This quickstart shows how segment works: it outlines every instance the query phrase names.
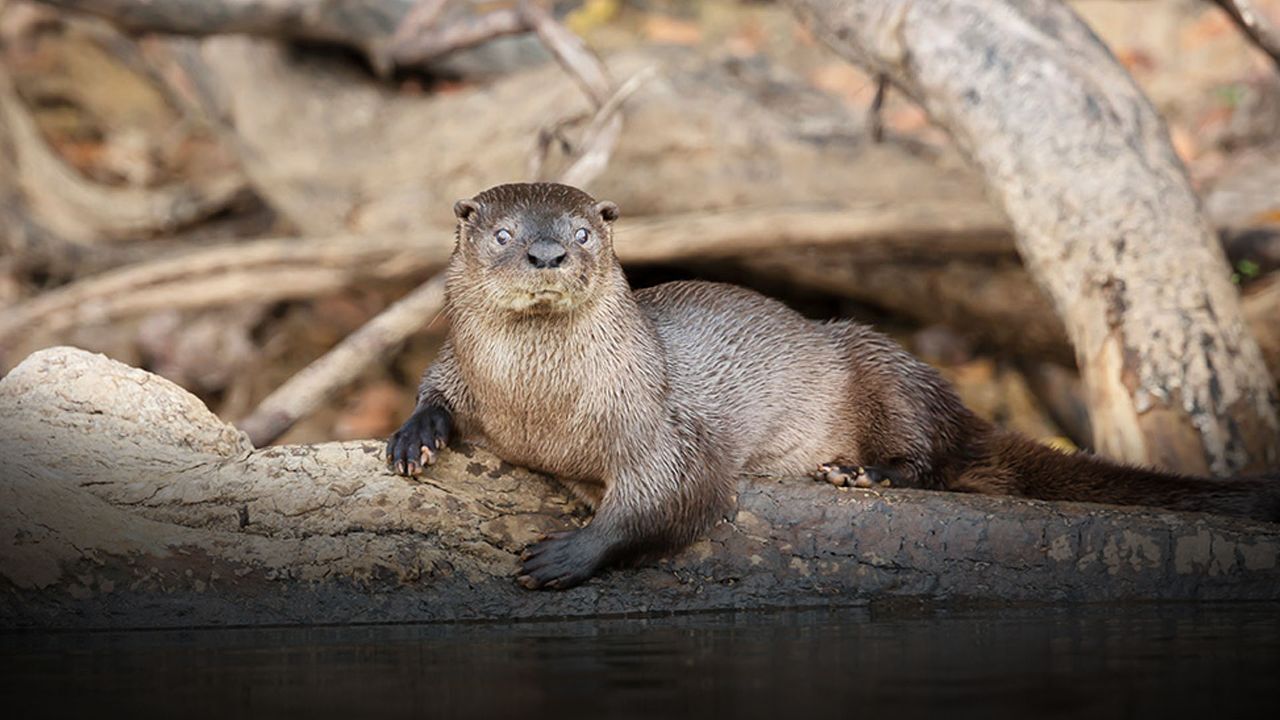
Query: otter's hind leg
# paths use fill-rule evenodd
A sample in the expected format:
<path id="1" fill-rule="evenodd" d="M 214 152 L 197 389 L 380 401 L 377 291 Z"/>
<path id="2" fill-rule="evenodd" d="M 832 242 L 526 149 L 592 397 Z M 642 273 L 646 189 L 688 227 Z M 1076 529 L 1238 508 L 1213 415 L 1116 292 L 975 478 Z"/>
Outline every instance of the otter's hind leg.
<path id="1" fill-rule="evenodd" d="M 887 487 L 898 484 L 901 480 L 898 473 L 892 469 L 874 466 L 851 465 L 835 463 L 819 465 L 817 469 L 811 476 L 816 480 L 826 481 L 838 487 L 857 487 L 861 488 L 882 487 Z"/>

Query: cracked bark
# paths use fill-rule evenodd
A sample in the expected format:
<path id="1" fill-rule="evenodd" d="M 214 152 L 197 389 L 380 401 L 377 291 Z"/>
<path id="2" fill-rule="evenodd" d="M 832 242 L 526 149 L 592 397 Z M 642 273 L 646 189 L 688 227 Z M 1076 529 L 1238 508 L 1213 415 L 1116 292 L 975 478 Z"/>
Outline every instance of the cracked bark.
<path id="1" fill-rule="evenodd" d="M 83 351 L 57 347 L 34 354 L 0 382 L 0 611 L 7 627 L 99 627 L 378 622 L 508 619 L 858 603 L 881 597 L 1055 601 L 1126 599 L 1274 599 L 1280 597 L 1280 526 L 1215 517 L 915 491 L 843 491 L 800 478 L 743 478 L 736 512 L 682 554 L 640 568 L 612 570 L 567 593 L 534 593 L 519 589 L 512 580 L 518 552 L 538 534 L 585 521 L 587 515 L 555 483 L 470 447 L 449 452 L 419 480 L 396 477 L 383 469 L 381 441 L 255 449 L 190 395 L 159 377 Z"/>
<path id="2" fill-rule="evenodd" d="M 1194 473 L 1230 474 L 1273 466 L 1280 460 L 1280 432 L 1274 388 L 1258 346 L 1246 328 L 1224 255 L 1215 241 L 1160 119 L 1140 90 L 1088 27 L 1059 0 L 1032 1 L 922 0 L 866 1 L 790 0 L 804 22 L 837 53 L 875 73 L 884 73 L 922 105 L 980 170 L 1013 225 L 1021 258 L 1063 318 L 1088 390 L 1096 448 L 1112 457 Z"/>

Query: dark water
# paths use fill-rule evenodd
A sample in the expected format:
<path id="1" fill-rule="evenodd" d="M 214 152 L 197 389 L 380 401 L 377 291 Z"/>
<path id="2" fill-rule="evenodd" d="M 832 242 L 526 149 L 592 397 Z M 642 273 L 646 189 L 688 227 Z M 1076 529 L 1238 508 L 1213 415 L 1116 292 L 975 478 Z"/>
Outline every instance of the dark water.
<path id="1" fill-rule="evenodd" d="M 371 717 L 754 717 L 1014 717 L 1276 717 L 1280 688 L 1280 605 L 1234 604 L 957 611 L 872 611 L 866 609 L 692 616 L 643 620 L 582 621 L 509 625 L 417 626 L 0 635 L 0 673 L 5 707 L 20 711 L 8 717 Z"/>

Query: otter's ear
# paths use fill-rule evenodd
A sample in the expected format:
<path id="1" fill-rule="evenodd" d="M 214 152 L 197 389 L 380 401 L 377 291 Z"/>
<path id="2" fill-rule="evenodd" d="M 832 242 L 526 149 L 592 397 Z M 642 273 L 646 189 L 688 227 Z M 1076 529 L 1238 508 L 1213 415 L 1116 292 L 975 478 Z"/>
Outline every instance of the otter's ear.
<path id="1" fill-rule="evenodd" d="M 473 219 L 480 209 L 479 203 L 474 200 L 468 199 L 463 199 L 457 201 L 454 205 L 453 209 L 456 216 L 460 221 L 467 222 Z"/>
<path id="2" fill-rule="evenodd" d="M 608 201 L 599 201 L 593 207 L 594 210 L 601 219 L 607 223 L 611 223 L 619 217 L 619 211 L 618 207 L 615 203 Z"/>

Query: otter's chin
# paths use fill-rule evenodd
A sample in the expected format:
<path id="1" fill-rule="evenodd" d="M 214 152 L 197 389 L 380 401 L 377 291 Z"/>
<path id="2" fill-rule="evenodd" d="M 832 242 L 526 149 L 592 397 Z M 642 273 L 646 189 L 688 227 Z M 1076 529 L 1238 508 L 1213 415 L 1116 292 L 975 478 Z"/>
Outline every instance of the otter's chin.
<path id="1" fill-rule="evenodd" d="M 501 303 L 506 310 L 519 313 L 538 314 L 547 314 L 562 313 L 570 311 L 580 303 L 581 296 L 567 288 L 551 288 L 545 287 L 508 293 L 502 299 Z"/>

